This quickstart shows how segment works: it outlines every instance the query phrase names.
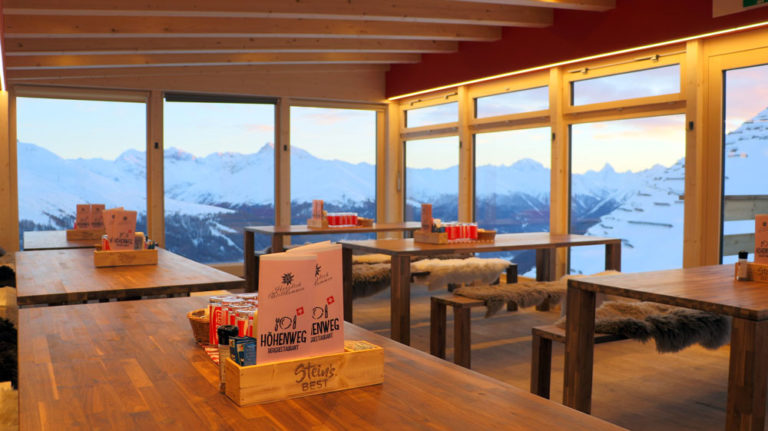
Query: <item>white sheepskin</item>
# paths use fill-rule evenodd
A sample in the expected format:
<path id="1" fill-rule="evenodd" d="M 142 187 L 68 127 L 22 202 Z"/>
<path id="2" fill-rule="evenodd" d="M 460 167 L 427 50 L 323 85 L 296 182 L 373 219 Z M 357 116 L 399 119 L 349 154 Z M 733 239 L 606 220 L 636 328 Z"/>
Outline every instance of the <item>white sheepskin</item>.
<path id="1" fill-rule="evenodd" d="M 493 283 L 510 264 L 507 260 L 495 258 L 483 258 L 471 257 L 464 259 L 427 259 L 411 263 L 411 273 L 429 273 L 424 276 L 415 276 L 415 282 L 428 285 L 430 290 L 447 287 L 448 284 L 483 283 Z"/>
<path id="2" fill-rule="evenodd" d="M 391 257 L 387 255 L 383 254 L 364 254 L 362 255 L 353 255 L 352 257 L 353 263 L 358 264 L 358 263 L 367 264 L 390 263 Z"/>

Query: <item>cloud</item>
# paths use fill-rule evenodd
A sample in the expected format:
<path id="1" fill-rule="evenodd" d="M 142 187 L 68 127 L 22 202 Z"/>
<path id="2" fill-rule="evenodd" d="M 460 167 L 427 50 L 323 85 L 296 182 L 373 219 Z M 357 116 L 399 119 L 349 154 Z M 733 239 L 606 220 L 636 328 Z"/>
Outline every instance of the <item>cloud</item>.
<path id="1" fill-rule="evenodd" d="M 244 129 L 249 132 L 258 132 L 263 133 L 270 132 L 274 132 L 274 124 L 256 124 L 250 123 L 243 125 Z"/>

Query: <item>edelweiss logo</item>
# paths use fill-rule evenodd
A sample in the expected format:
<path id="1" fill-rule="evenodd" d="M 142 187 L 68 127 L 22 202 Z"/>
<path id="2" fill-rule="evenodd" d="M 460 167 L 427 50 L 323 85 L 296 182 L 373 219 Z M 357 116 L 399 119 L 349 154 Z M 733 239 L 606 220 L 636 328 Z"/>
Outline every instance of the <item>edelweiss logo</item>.
<path id="1" fill-rule="evenodd" d="M 322 267 L 318 264 L 316 264 L 315 269 L 315 276 L 316 278 L 320 276 Z"/>
<path id="2" fill-rule="evenodd" d="M 288 272 L 289 273 L 284 273 L 282 277 L 282 283 L 288 286 L 290 286 L 292 283 L 294 279 L 294 275 L 292 273 Z"/>

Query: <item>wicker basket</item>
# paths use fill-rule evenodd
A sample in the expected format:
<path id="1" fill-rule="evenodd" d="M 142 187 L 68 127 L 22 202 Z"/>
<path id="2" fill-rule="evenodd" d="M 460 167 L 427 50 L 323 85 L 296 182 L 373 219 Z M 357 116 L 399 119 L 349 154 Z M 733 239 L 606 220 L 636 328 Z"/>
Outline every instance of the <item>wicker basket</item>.
<path id="1" fill-rule="evenodd" d="M 208 309 L 197 309 L 189 312 L 187 315 L 196 341 L 201 344 L 208 344 L 209 340 L 209 324 Z"/>

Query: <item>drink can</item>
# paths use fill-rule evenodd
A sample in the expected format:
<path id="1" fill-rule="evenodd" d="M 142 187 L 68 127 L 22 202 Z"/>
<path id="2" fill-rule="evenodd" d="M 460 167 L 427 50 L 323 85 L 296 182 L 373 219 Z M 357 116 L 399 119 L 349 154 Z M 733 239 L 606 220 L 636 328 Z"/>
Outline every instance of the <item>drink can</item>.
<path id="1" fill-rule="evenodd" d="M 470 239 L 475 240 L 479 239 L 478 238 L 478 228 L 477 223 L 471 223 L 469 226 L 469 235 Z"/>
<path id="2" fill-rule="evenodd" d="M 358 222 L 358 217 L 357 213 L 352 213 L 352 223 L 350 223 L 354 226 L 357 226 Z"/>
<path id="3" fill-rule="evenodd" d="M 242 299 L 238 298 L 234 296 L 228 296 L 222 300 L 222 324 L 229 324 L 230 320 L 230 310 L 233 305 L 238 305 L 246 302 Z"/>
<path id="4" fill-rule="evenodd" d="M 227 324 L 231 325 L 236 326 L 238 313 L 241 309 L 242 310 L 251 308 L 251 305 L 244 302 L 235 304 L 229 306 Z"/>
<path id="5" fill-rule="evenodd" d="M 211 296 L 209 299 L 208 313 L 209 319 L 209 344 L 216 346 L 218 343 L 217 328 L 223 324 L 222 307 L 222 300 L 227 296 Z"/>

